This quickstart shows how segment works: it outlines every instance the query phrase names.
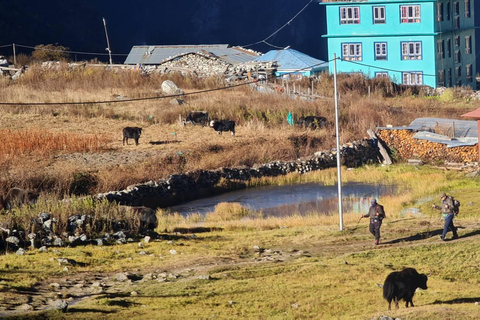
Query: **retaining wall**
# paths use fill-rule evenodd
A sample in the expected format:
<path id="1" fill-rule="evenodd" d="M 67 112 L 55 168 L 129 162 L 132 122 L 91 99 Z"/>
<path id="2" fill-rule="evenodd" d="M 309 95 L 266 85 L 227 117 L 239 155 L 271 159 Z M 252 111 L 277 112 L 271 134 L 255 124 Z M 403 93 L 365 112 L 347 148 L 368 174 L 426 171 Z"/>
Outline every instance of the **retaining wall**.
<path id="1" fill-rule="evenodd" d="M 128 187 L 124 190 L 98 194 L 97 198 L 116 202 L 123 205 L 134 206 L 146 206 L 152 208 L 162 208 L 198 198 L 208 196 L 233 189 L 244 187 L 246 182 L 252 178 L 273 177 L 296 172 L 302 174 L 336 166 L 336 150 L 331 150 L 324 152 L 317 152 L 312 157 L 300 159 L 291 162 L 275 161 L 262 165 L 250 167 L 224 168 L 209 171 L 201 170 L 171 175 L 166 179 L 148 182 Z M 367 163 L 379 163 L 379 155 L 376 141 L 365 139 L 346 144 L 340 147 L 342 166 L 357 167 Z M 229 182 L 227 187 L 218 187 L 222 178 Z"/>

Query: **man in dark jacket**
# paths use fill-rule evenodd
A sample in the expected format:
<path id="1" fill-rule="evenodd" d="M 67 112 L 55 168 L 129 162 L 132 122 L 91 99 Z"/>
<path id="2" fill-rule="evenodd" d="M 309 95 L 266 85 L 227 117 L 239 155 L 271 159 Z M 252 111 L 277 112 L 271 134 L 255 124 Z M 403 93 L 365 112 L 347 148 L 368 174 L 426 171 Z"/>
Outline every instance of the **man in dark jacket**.
<path id="1" fill-rule="evenodd" d="M 452 231 L 453 235 L 453 240 L 458 238 L 457 230 L 453 223 L 453 219 L 455 215 L 455 209 L 452 197 L 445 194 L 447 193 L 441 193 L 441 206 L 432 205 L 433 208 L 441 210 L 441 212 L 444 217 L 445 221 L 444 225 L 444 229 L 440 238 L 445 241 L 445 237 L 448 231 Z"/>
<path id="2" fill-rule="evenodd" d="M 382 221 L 385 217 L 384 207 L 381 205 L 377 203 L 376 199 L 372 199 L 368 214 L 364 215 L 365 218 L 369 217 L 370 219 L 369 229 L 370 233 L 375 236 L 375 245 L 378 245 L 380 240 L 380 229 L 382 222 Z"/>

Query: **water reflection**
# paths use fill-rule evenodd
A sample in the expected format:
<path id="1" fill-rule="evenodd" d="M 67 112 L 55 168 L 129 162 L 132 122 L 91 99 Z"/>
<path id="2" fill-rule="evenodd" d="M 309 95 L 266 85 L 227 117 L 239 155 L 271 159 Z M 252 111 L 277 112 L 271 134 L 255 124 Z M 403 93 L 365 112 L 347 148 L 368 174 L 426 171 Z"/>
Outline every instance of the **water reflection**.
<path id="1" fill-rule="evenodd" d="M 193 213 L 199 213 L 203 214 L 214 211 L 215 206 L 222 202 L 235 202 L 256 211 L 262 211 L 264 217 L 273 216 L 280 217 L 295 214 L 305 215 L 311 213 L 315 213 L 332 214 L 338 212 L 338 206 L 337 185 L 327 186 L 316 183 L 306 183 L 283 186 L 271 186 L 261 187 L 239 190 L 208 198 L 195 200 L 181 205 L 173 206 L 167 209 L 171 212 L 178 212 L 179 214 L 186 215 Z M 396 189 L 394 185 L 380 185 L 357 183 L 347 183 L 342 186 L 342 193 L 343 211 L 363 212 L 367 212 L 369 207 L 371 198 L 378 198 L 382 196 L 395 194 Z"/>

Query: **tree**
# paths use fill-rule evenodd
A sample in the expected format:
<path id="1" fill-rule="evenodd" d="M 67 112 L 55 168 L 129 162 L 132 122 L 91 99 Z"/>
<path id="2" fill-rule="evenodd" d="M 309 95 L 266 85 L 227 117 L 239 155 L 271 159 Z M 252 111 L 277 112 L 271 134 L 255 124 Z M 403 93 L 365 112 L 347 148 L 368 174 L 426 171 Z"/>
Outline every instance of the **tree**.
<path id="1" fill-rule="evenodd" d="M 41 44 L 37 45 L 32 53 L 32 59 L 39 62 L 46 61 L 65 61 L 70 60 L 69 48 L 56 44 L 49 44 L 45 45 Z"/>

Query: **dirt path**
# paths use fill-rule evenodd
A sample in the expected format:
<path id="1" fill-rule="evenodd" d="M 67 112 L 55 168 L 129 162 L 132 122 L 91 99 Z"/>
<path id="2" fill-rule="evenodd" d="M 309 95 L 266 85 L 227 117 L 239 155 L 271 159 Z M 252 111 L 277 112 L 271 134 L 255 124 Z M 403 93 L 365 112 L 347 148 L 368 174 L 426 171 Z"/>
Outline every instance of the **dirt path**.
<path id="1" fill-rule="evenodd" d="M 186 281 L 194 279 L 210 279 L 209 273 L 218 268 L 227 269 L 282 262 L 287 263 L 306 256 L 338 257 L 370 250 L 383 250 L 393 247 L 410 247 L 443 242 L 447 246 L 449 241 L 444 242 L 439 239 L 438 234 L 442 231 L 437 228 L 430 230 L 418 226 L 413 228 L 406 237 L 386 239 L 382 244 L 375 246 L 371 240 L 357 241 L 337 241 L 333 243 L 327 243 L 323 238 L 314 243 L 308 243 L 299 249 L 277 248 L 255 250 L 252 256 L 246 258 L 234 257 L 221 257 L 205 259 L 192 264 L 178 265 L 164 265 L 161 272 L 153 268 L 141 270 L 133 270 L 129 272 L 100 274 L 89 272 L 76 274 L 49 279 L 34 286 L 33 290 L 12 290 L 2 292 L 0 300 L 0 317 L 23 314 L 53 308 L 59 308 L 62 301 L 66 301 L 70 307 L 81 301 L 100 296 L 122 296 L 135 294 L 136 289 L 147 281 L 165 282 L 172 281 Z M 480 237 L 480 224 L 461 227 L 460 238 L 453 241 L 471 241 L 472 237 Z M 343 231 L 348 234 L 366 231 L 352 228 Z"/>

